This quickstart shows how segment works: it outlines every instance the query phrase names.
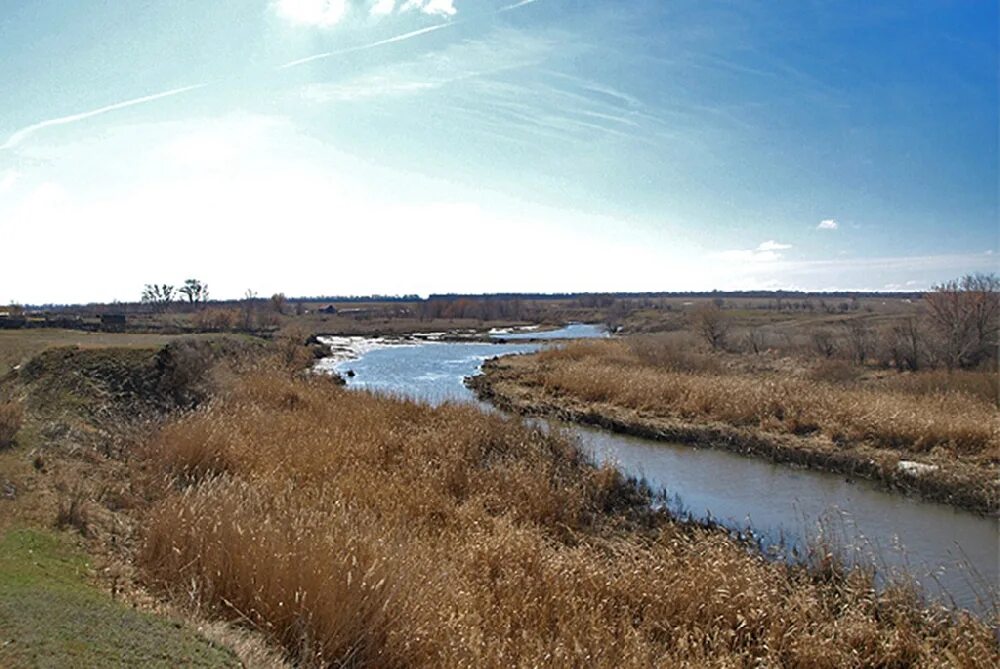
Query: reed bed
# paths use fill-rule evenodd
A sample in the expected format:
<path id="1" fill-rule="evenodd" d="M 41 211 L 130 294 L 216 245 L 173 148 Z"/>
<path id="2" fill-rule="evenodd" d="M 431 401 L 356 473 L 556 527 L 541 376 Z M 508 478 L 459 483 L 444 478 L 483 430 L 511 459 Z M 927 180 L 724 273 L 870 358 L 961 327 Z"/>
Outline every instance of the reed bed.
<path id="1" fill-rule="evenodd" d="M 690 371 L 689 361 L 681 368 L 669 361 L 656 364 L 627 341 L 577 343 L 540 353 L 531 380 L 553 393 L 566 394 L 587 402 L 608 403 L 640 411 L 692 420 L 707 420 L 792 434 L 823 433 L 838 442 L 861 442 L 920 455 L 935 450 L 992 462 L 1000 458 L 1000 418 L 995 405 L 977 392 L 949 389 L 938 375 L 924 383 L 918 379 L 879 386 L 847 386 L 784 374 L 749 374 L 705 372 L 703 367 Z"/>
<path id="2" fill-rule="evenodd" d="M 145 522 L 146 536 L 139 558 L 150 584 L 210 613 L 263 630 L 302 666 L 446 667 L 577 666 L 599 667 L 698 666 L 737 667 L 988 666 L 1000 659 L 989 627 L 971 618 L 922 607 L 905 588 L 877 594 L 869 573 L 771 563 L 719 531 L 680 524 L 650 510 L 647 498 L 612 469 L 591 467 L 568 440 L 470 407 L 447 405 L 437 408 L 340 389 L 321 379 L 305 380 L 261 373 L 244 376 L 224 397 L 166 427 L 150 446 L 143 467 L 159 481 Z"/>

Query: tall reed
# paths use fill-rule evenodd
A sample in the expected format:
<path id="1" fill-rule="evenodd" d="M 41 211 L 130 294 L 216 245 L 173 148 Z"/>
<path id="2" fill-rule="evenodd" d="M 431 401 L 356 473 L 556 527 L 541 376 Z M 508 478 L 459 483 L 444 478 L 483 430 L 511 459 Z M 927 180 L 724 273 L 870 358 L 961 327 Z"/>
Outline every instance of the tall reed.
<path id="1" fill-rule="evenodd" d="M 304 666 L 458 667 L 786 666 L 791 667 L 894 666 L 973 666 L 998 659 L 990 628 L 969 618 L 921 608 L 910 596 L 879 595 L 864 573 L 823 572 L 767 562 L 720 532 L 681 525 L 649 511 L 647 499 L 612 470 L 592 468 L 568 440 L 470 407 L 447 405 L 437 408 L 345 390 L 324 381 L 256 373 L 240 379 L 230 393 L 164 429 L 150 447 L 145 466 L 163 477 L 164 486 L 148 514 L 141 562 L 151 584 L 205 610 L 264 631 Z"/>

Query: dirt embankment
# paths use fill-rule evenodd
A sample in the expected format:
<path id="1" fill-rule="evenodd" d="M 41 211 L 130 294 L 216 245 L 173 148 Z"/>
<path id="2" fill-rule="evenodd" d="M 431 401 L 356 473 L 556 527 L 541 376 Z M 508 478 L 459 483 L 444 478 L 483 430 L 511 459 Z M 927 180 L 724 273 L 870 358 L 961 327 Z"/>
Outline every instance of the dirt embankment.
<path id="1" fill-rule="evenodd" d="M 533 356 L 507 356 L 486 361 L 481 375 L 467 379 L 467 384 L 479 398 L 507 411 L 525 415 L 547 416 L 578 423 L 598 426 L 611 431 L 645 438 L 727 450 L 749 456 L 765 458 L 775 462 L 834 472 L 879 482 L 887 489 L 954 506 L 982 514 L 996 516 L 1000 510 L 1000 485 L 994 472 L 969 463 L 934 459 L 932 463 L 915 463 L 899 452 L 862 443 L 841 443 L 822 436 L 781 434 L 716 422 L 696 422 L 665 415 L 654 415 L 607 403 L 589 402 L 547 389 L 538 377 L 537 362 Z"/>

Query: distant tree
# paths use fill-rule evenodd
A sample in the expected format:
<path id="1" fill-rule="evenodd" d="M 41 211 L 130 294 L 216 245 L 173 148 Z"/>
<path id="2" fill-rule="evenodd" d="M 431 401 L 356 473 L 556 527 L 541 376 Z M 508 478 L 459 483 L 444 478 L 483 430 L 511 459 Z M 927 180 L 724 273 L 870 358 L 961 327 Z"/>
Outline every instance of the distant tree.
<path id="1" fill-rule="evenodd" d="M 718 350 L 724 346 L 729 330 L 730 323 L 728 317 L 717 306 L 707 304 L 699 307 L 692 312 L 692 325 L 701 338 L 714 350 Z"/>
<path id="2" fill-rule="evenodd" d="M 245 294 L 241 304 L 241 312 L 242 328 L 247 331 L 252 330 L 256 319 L 256 304 L 257 296 L 256 292 L 248 289 Z"/>
<path id="3" fill-rule="evenodd" d="M 832 332 L 828 330 L 823 329 L 812 332 L 811 338 L 814 350 L 823 357 L 831 359 L 836 351 L 836 342 Z"/>
<path id="4" fill-rule="evenodd" d="M 764 351 L 766 347 L 765 333 L 760 327 L 752 327 L 745 332 L 743 338 L 746 349 L 756 355 Z"/>
<path id="5" fill-rule="evenodd" d="M 888 334 L 888 353 L 897 371 L 911 370 L 916 371 L 921 367 L 924 357 L 924 328 L 919 319 L 913 316 L 909 316 L 892 327 Z"/>
<path id="6" fill-rule="evenodd" d="M 208 285 L 203 283 L 196 279 L 187 279 L 182 287 L 178 288 L 178 292 L 182 294 L 187 298 L 189 305 L 193 306 L 198 304 L 204 305 L 208 300 Z"/>
<path id="7" fill-rule="evenodd" d="M 994 274 L 982 274 L 976 273 L 934 286 L 931 292 L 924 295 L 928 318 L 939 337 L 941 357 L 949 369 L 975 366 L 985 359 L 996 358 L 1000 324 L 1000 279 Z"/>
<path id="8" fill-rule="evenodd" d="M 847 343 L 854 361 L 860 365 L 864 364 L 872 350 L 874 343 L 874 335 L 870 327 L 864 322 L 855 318 L 843 322 L 843 326 L 845 330 Z"/>
<path id="9" fill-rule="evenodd" d="M 276 313 L 283 314 L 287 304 L 287 299 L 284 293 L 279 292 L 272 295 L 270 299 L 270 305 L 272 310 Z"/>
<path id="10" fill-rule="evenodd" d="M 167 284 L 145 284 L 141 297 L 142 302 L 151 306 L 156 312 L 165 312 L 174 299 L 175 286 Z"/>

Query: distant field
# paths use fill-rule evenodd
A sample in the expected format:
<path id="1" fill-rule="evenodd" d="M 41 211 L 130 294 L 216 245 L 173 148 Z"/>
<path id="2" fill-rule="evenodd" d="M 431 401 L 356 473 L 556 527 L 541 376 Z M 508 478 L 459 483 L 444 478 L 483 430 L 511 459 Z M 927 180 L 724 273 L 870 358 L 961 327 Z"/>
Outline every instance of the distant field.
<path id="1" fill-rule="evenodd" d="M 115 333 L 98 333 L 74 330 L 46 329 L 26 329 L 22 330 L 0 330 L 0 377 L 8 373 L 15 366 L 21 364 L 40 352 L 50 348 L 66 346 L 78 346 L 82 348 L 120 347 L 137 348 L 157 348 L 179 337 L 179 335 Z"/>

